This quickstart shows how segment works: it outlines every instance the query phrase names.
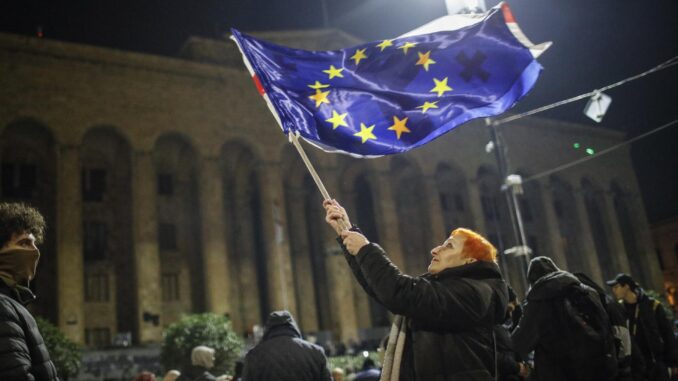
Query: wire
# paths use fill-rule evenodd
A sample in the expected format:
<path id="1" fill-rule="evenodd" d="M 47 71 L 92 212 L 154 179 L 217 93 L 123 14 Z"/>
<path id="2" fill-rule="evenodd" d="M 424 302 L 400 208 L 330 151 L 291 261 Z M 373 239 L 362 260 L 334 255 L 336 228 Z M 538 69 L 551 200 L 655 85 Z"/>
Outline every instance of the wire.
<path id="1" fill-rule="evenodd" d="M 678 118 L 668 123 L 628 140 L 603 150 L 594 155 L 585 157 L 540 173 L 527 178 L 523 180 L 523 184 L 543 177 L 551 174 L 574 166 L 580 164 L 598 157 L 641 139 L 658 132 L 678 123 Z"/>
<path id="2" fill-rule="evenodd" d="M 570 103 L 583 99 L 588 98 L 596 94 L 627 83 L 653 73 L 670 67 L 678 64 L 678 55 L 658 65 L 651 69 L 637 75 L 625 79 L 599 89 L 571 98 L 567 99 L 529 111 L 491 122 L 496 126 L 516 120 L 528 116 L 551 109 Z"/>

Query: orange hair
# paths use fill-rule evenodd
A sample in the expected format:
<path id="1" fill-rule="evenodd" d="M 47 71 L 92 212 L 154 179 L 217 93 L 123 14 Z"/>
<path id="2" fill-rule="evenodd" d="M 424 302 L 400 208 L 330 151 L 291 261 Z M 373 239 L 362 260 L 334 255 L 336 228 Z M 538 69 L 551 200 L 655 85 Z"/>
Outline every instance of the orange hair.
<path id="1" fill-rule="evenodd" d="M 456 235 L 462 236 L 466 238 L 464 245 L 463 252 L 466 257 L 475 259 L 481 261 L 492 262 L 496 262 L 496 258 L 497 250 L 489 241 L 479 234 L 467 228 L 457 228 L 451 232 L 451 236 Z"/>

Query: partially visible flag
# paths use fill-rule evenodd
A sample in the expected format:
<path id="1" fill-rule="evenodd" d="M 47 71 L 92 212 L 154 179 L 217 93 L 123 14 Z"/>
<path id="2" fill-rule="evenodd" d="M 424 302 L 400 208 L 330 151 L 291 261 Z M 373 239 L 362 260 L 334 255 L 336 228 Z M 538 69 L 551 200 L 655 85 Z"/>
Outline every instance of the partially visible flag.
<path id="1" fill-rule="evenodd" d="M 233 29 L 233 38 L 237 43 L 259 91 L 265 98 L 284 132 L 297 132 L 307 141 L 327 151 L 348 153 L 355 156 L 370 157 L 404 152 L 429 142 L 468 120 L 501 114 L 511 107 L 533 87 L 542 68 L 535 58 L 547 45 L 533 46 L 518 29 L 507 5 L 503 3 L 491 10 L 483 17 L 472 19 L 459 29 L 441 31 L 440 23 L 432 23 L 435 32 L 427 34 L 426 27 L 412 35 L 370 43 L 336 51 L 308 51 L 288 48 L 259 40 Z"/>

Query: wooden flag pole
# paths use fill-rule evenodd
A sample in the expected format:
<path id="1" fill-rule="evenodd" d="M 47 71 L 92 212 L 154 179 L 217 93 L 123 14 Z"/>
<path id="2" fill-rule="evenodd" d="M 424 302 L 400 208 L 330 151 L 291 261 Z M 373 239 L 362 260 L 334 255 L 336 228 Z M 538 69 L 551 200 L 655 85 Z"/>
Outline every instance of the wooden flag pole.
<path id="1" fill-rule="evenodd" d="M 318 174 L 313 165 L 310 161 L 303 148 L 299 142 L 297 134 L 292 131 L 288 132 L 289 141 L 293 144 L 300 156 L 311 176 L 319 190 L 325 200 L 333 200 L 330 196 Z M 351 227 L 342 219 L 338 221 L 342 230 L 347 230 Z"/>

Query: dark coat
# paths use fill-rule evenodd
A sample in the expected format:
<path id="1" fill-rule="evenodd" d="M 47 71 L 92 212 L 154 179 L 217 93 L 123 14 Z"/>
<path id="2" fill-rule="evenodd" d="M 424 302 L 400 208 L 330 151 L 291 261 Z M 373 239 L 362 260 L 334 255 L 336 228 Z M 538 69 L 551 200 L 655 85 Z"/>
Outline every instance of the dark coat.
<path id="1" fill-rule="evenodd" d="M 594 289 L 599 295 L 601 302 L 604 306 L 609 318 L 614 333 L 616 350 L 617 350 L 618 370 L 616 381 L 630 381 L 633 379 L 631 370 L 632 360 L 632 349 L 630 333 L 628 329 L 628 318 L 623 306 L 604 292 L 606 291 L 584 273 L 575 273 L 574 275 L 584 284 Z M 640 359 L 636 358 L 642 365 L 642 355 Z"/>
<path id="2" fill-rule="evenodd" d="M 216 377 L 209 372 L 207 368 L 200 366 L 195 365 L 191 365 L 188 369 L 182 370 L 181 375 L 177 379 L 177 381 L 215 381 Z"/>
<path id="3" fill-rule="evenodd" d="M 610 379 L 604 367 L 605 359 L 599 348 L 577 348 L 577 364 L 568 353 L 571 346 L 569 333 L 562 330 L 563 324 L 559 324 L 563 318 L 569 316 L 565 309 L 564 296 L 572 288 L 579 288 L 587 292 L 592 302 L 597 304 L 600 311 L 604 314 L 604 309 L 595 290 L 583 284 L 571 273 L 559 270 L 548 257 L 538 257 L 533 259 L 528 270 L 528 276 L 531 286 L 527 293 L 522 317 L 512 336 L 512 342 L 515 350 L 522 358 L 526 358 L 530 352 L 534 350 L 534 366 L 533 379 L 543 381 L 582 381 Z M 581 357 L 587 358 L 581 361 Z"/>
<path id="4" fill-rule="evenodd" d="M 446 269 L 435 275 L 428 274 L 415 277 L 402 274 L 396 266 L 392 264 L 381 247 L 372 243 L 363 247 L 355 257 L 343 250 L 354 275 L 365 291 L 393 313 L 405 316 L 408 322 L 405 345 L 401 367 L 401 380 L 442 381 L 493 380 L 495 366 L 492 327 L 504 320 L 508 299 L 508 290 L 495 263 L 479 261 L 458 267 Z"/>
<path id="5" fill-rule="evenodd" d="M 678 356 L 675 339 L 671 325 L 660 302 L 646 295 L 642 289 L 638 288 L 636 292 L 638 296 L 638 302 L 634 304 L 623 303 L 629 319 L 629 328 L 633 342 L 637 345 L 639 354 L 643 357 L 646 374 L 653 372 L 666 372 L 666 367 L 678 365 Z M 634 373 L 638 368 L 638 364 L 634 361 Z"/>
<path id="6" fill-rule="evenodd" d="M 242 381 L 266 381 L 270 380 L 285 381 L 331 381 L 326 357 L 321 347 L 303 340 L 295 321 L 287 311 L 272 313 L 267 321 L 262 341 L 247 354 L 244 361 Z"/>
<path id="7" fill-rule="evenodd" d="M 515 381 L 523 379 L 519 376 L 520 371 L 520 360 L 513 348 L 510 335 L 507 328 L 503 325 L 498 325 L 494 328 L 497 345 L 497 362 L 499 374 L 499 381 Z"/>
<path id="8" fill-rule="evenodd" d="M 32 301 L 36 297 L 27 289 L 22 287 L 10 288 L 0 279 L 0 380 L 5 381 L 53 381 L 58 380 L 56 368 L 50 358 L 49 354 L 34 318 L 29 312 L 19 301 Z"/>

